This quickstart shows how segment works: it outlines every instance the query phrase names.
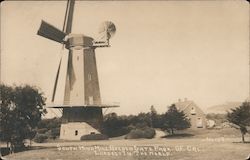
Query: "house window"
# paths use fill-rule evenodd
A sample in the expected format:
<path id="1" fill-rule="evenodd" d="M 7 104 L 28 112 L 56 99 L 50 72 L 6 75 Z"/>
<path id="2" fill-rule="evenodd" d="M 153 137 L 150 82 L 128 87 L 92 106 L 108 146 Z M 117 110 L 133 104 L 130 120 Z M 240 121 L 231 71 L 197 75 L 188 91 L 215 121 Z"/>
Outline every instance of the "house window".
<path id="1" fill-rule="evenodd" d="M 191 111 L 191 115 L 195 115 L 196 113 L 196 111 L 194 107 L 192 107 L 190 113 Z"/>
<path id="2" fill-rule="evenodd" d="M 75 130 L 75 136 L 79 135 L 78 134 L 78 130 Z"/>
<path id="3" fill-rule="evenodd" d="M 196 123 L 197 128 L 203 128 L 203 122 L 201 117 L 198 117 Z"/>

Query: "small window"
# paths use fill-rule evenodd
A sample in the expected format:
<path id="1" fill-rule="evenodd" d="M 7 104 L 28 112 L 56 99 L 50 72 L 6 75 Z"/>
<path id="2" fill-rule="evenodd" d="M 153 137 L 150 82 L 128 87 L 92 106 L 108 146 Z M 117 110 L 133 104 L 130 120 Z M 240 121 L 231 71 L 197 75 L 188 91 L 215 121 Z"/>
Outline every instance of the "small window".
<path id="1" fill-rule="evenodd" d="M 79 56 L 77 56 L 77 60 L 79 60 Z"/>
<path id="2" fill-rule="evenodd" d="M 75 130 L 75 136 L 79 135 L 78 134 L 78 130 Z"/>
<path id="3" fill-rule="evenodd" d="M 191 110 L 191 115 L 195 115 L 196 113 L 196 111 L 194 107 L 192 107 Z"/>
<path id="4" fill-rule="evenodd" d="M 89 96 L 89 104 L 92 105 L 94 104 L 93 96 Z"/>
<path id="5" fill-rule="evenodd" d="M 198 117 L 196 123 L 197 128 L 203 128 L 203 122 L 201 117 Z"/>
<path id="6" fill-rule="evenodd" d="M 91 74 L 88 74 L 88 80 L 91 81 L 92 79 L 92 78 Z"/>

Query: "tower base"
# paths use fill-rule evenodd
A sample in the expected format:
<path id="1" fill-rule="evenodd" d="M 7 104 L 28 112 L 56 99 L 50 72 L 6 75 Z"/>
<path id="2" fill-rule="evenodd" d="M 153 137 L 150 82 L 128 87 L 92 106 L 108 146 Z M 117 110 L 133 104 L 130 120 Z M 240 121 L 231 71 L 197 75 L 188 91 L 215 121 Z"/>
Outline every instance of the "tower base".
<path id="1" fill-rule="evenodd" d="M 100 133 L 100 132 L 85 122 L 71 122 L 69 123 L 61 124 L 60 133 L 60 139 L 67 140 L 80 140 L 81 136 L 93 133 Z"/>

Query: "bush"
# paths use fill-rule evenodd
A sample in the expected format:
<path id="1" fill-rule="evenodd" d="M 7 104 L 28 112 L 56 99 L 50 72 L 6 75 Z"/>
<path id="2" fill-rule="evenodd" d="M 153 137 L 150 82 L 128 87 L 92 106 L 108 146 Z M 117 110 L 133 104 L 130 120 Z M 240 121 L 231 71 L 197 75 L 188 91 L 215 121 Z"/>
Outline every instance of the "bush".
<path id="1" fill-rule="evenodd" d="M 131 129 L 129 126 L 127 127 L 122 127 L 118 129 L 114 129 L 110 128 L 109 130 L 106 128 L 101 131 L 103 133 L 109 137 L 117 137 L 125 135 L 129 133 Z"/>
<path id="2" fill-rule="evenodd" d="M 47 141 L 48 137 L 48 136 L 44 134 L 37 134 L 34 139 L 35 142 L 37 143 L 41 143 L 45 142 L 46 139 Z"/>
<path id="3" fill-rule="evenodd" d="M 81 136 L 81 140 L 107 140 L 108 138 L 109 137 L 103 134 L 87 134 L 89 135 L 85 135 Z"/>
<path id="4" fill-rule="evenodd" d="M 206 118 L 210 120 L 214 120 L 215 122 L 215 124 L 221 125 L 222 123 L 227 122 L 227 115 L 225 114 L 220 114 L 210 113 L 206 115 Z"/>
<path id="5" fill-rule="evenodd" d="M 37 127 L 40 129 L 41 129 L 45 128 L 49 130 L 50 129 L 56 128 L 60 127 L 61 123 L 61 119 L 59 118 L 54 118 L 50 119 L 44 119 L 39 122 Z"/>
<path id="6" fill-rule="evenodd" d="M 56 139 L 55 138 L 60 136 L 60 128 L 55 128 L 51 129 L 51 135 L 52 139 Z"/>
<path id="7" fill-rule="evenodd" d="M 104 116 L 104 120 L 102 126 L 101 132 L 110 137 L 114 137 L 121 136 L 126 134 L 130 131 L 128 127 L 129 123 L 126 116 L 117 116 L 117 114 L 115 113 L 111 113 Z"/>
<path id="8" fill-rule="evenodd" d="M 46 128 L 40 128 L 42 129 L 37 129 L 37 133 L 40 134 L 44 134 L 49 130 Z"/>
<path id="9" fill-rule="evenodd" d="M 134 139 L 145 138 L 150 139 L 154 137 L 155 135 L 156 134 L 154 129 L 149 127 L 145 127 L 143 128 L 137 128 L 132 130 L 126 135 L 125 139 Z"/>

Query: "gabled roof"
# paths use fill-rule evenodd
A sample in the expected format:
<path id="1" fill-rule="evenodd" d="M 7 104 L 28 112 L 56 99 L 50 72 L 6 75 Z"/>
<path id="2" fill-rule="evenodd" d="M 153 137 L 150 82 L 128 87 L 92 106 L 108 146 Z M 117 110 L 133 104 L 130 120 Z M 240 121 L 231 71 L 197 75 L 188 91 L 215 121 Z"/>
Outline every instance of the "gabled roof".
<path id="1" fill-rule="evenodd" d="M 187 101 L 180 101 L 175 103 L 175 105 L 177 108 L 178 109 L 182 111 L 184 110 L 191 105 L 195 105 L 196 106 L 194 102 L 189 100 L 185 100 Z"/>
<path id="2" fill-rule="evenodd" d="M 175 105 L 177 108 L 178 109 L 182 111 L 185 111 L 188 107 L 193 106 L 194 106 L 204 114 L 203 110 L 198 106 L 193 102 L 195 101 L 187 100 L 183 100 L 185 101 L 180 101 L 175 103 Z"/>

